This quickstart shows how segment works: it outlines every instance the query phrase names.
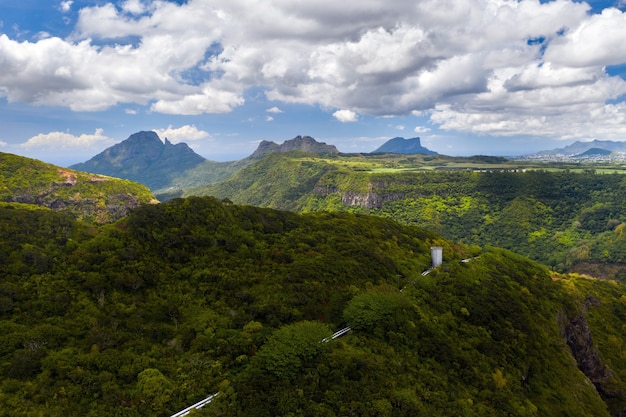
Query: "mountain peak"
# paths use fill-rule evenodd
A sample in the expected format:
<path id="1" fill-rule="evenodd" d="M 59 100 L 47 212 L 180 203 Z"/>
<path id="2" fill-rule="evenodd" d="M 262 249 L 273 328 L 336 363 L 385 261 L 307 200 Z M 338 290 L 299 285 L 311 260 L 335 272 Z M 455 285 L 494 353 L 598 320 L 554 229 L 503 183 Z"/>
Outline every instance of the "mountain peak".
<path id="1" fill-rule="evenodd" d="M 285 141 L 283 144 L 279 145 L 271 141 L 263 140 L 260 142 L 257 150 L 249 157 L 255 159 L 259 159 L 270 153 L 279 152 L 300 151 L 321 154 L 335 154 L 339 152 L 334 145 L 327 145 L 326 143 L 317 141 L 312 137 L 298 135 L 292 139 Z"/>
<path id="2" fill-rule="evenodd" d="M 178 173 L 191 168 L 205 161 L 205 159 L 196 153 L 184 143 L 172 144 L 167 138 L 163 142 L 154 131 L 142 131 L 133 134 L 123 141 L 105 150 L 84 163 L 74 165 L 70 167 L 77 170 L 92 172 L 127 179 L 141 183 L 153 189 L 157 189 L 164 184 L 169 184 L 169 180 Z"/>
<path id="3" fill-rule="evenodd" d="M 386 142 L 374 151 L 371 153 L 387 153 L 410 154 L 435 154 L 437 153 L 422 146 L 419 137 L 407 139 L 400 137 L 395 137 Z"/>

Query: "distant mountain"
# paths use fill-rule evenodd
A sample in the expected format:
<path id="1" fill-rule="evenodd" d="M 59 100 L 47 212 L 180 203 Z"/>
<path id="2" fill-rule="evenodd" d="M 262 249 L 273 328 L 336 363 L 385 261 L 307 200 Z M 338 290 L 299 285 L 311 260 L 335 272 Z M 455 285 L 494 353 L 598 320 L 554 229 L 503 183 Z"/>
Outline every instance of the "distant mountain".
<path id="1" fill-rule="evenodd" d="M 422 146 L 419 137 L 407 139 L 400 137 L 395 137 L 386 142 L 374 151 L 371 153 L 386 153 L 409 154 L 425 154 L 430 155 L 437 153 Z"/>
<path id="2" fill-rule="evenodd" d="M 154 131 L 143 131 L 134 134 L 124 141 L 109 148 L 84 163 L 77 164 L 70 167 L 77 170 L 102 174 L 127 179 L 141 183 L 154 190 L 170 185 L 174 178 L 206 161 L 206 159 L 196 153 L 184 143 L 174 144 L 165 139 L 164 143 Z"/>
<path id="3" fill-rule="evenodd" d="M 536 155 L 543 156 L 557 156 L 555 155 L 573 156 L 580 155 L 593 148 L 605 150 L 613 152 L 626 152 L 626 142 L 605 140 L 599 140 L 595 139 L 595 140 L 588 142 L 577 141 L 563 148 L 560 148 L 538 152 Z"/>
<path id="4" fill-rule="evenodd" d="M 285 141 L 283 144 L 279 145 L 271 141 L 262 140 L 257 149 L 249 158 L 252 159 L 260 159 L 271 153 L 278 153 L 294 151 L 300 151 L 319 154 L 337 154 L 338 152 L 337 148 L 333 145 L 328 145 L 322 142 L 318 142 L 313 138 L 309 136 L 296 136 L 295 138 Z"/>
<path id="5" fill-rule="evenodd" d="M 588 157 L 603 156 L 607 156 L 612 154 L 612 151 L 600 148 L 591 148 L 586 151 L 580 154 L 574 156 L 579 157 Z"/>
<path id="6" fill-rule="evenodd" d="M 102 223 L 116 220 L 126 215 L 130 209 L 145 203 L 156 202 L 151 192 L 145 186 L 125 180 L 79 172 L 32 159 L 0 152 L 0 202 L 9 203 L 20 203 L 48 208 L 59 211 L 71 212 L 78 220 L 87 220 Z"/>

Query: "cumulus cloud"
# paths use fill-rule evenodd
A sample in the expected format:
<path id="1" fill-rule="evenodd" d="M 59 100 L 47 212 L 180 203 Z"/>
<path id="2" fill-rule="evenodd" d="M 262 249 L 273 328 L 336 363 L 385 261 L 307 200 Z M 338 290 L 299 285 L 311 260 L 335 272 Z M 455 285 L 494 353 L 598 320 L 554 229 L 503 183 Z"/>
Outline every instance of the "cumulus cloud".
<path id="1" fill-rule="evenodd" d="M 344 110 L 339 110 L 333 113 L 333 116 L 339 121 L 343 123 L 353 122 L 357 122 L 358 117 L 356 113 L 350 110 Z"/>
<path id="2" fill-rule="evenodd" d="M 60 149 L 65 149 L 75 151 L 86 151 L 111 145 L 115 143 L 114 139 L 110 138 L 103 134 L 103 129 L 96 129 L 93 134 L 83 134 L 76 136 L 70 133 L 57 131 L 46 133 L 42 133 L 32 137 L 19 146 L 27 149 L 36 149 L 40 151 L 51 150 L 57 151 Z"/>
<path id="3" fill-rule="evenodd" d="M 125 0 L 121 5 L 122 10 L 127 13 L 138 15 L 143 13 L 146 11 L 146 7 L 141 0 Z"/>
<path id="4" fill-rule="evenodd" d="M 423 126 L 417 126 L 414 128 L 414 132 L 424 134 L 422 133 L 427 133 L 431 131 L 431 129 Z"/>
<path id="5" fill-rule="evenodd" d="M 283 113 L 283 110 L 275 106 L 266 110 L 266 112 L 271 113 L 277 114 L 282 113 Z"/>
<path id="6" fill-rule="evenodd" d="M 157 133 L 159 137 L 163 139 L 167 138 L 170 142 L 175 143 L 191 141 L 195 141 L 211 137 L 209 133 L 205 131 L 197 129 L 197 127 L 193 125 L 186 125 L 176 128 L 170 125 L 164 129 L 153 129 L 153 131 Z"/>
<path id="7" fill-rule="evenodd" d="M 269 100 L 341 109 L 332 115 L 342 122 L 356 122 L 357 114 L 380 115 L 431 114 L 431 122 L 448 129 L 504 135 L 537 134 L 542 123 L 555 121 L 543 131 L 561 137 L 577 132 L 590 132 L 590 125 L 617 135 L 624 127 L 608 115 L 620 115 L 621 105 L 612 103 L 626 92 L 623 78 L 607 75 L 606 66 L 626 64 L 626 50 L 623 45 L 626 14 L 616 8 L 605 9 L 601 14 L 591 14 L 588 3 L 565 0 L 542 2 L 534 0 L 468 0 L 461 2 L 434 0 L 411 2 L 400 0 L 319 0 L 314 2 L 226 0 L 189 0 L 181 4 L 171 1 L 124 0 L 118 3 L 104 2 L 80 9 L 73 34 L 65 39 L 50 37 L 32 42 L 22 42 L 0 34 L 0 95 L 9 101 L 68 107 L 77 111 L 99 111 L 121 103 L 145 106 L 155 113 L 196 115 L 229 112 L 244 103 L 244 94 L 248 88 L 262 87 Z M 69 11 L 74 3 L 62 0 L 60 8 Z M 266 111 L 279 114 L 278 106 Z"/>

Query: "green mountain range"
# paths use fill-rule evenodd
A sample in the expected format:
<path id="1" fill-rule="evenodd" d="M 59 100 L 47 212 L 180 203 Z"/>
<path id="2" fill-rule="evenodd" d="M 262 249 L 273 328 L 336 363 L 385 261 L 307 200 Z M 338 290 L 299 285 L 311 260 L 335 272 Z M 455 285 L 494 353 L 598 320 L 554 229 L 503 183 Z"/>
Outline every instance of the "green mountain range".
<path id="1" fill-rule="evenodd" d="M 162 201 L 182 195 L 184 189 L 215 183 L 229 178 L 232 174 L 271 153 L 287 152 L 297 150 L 324 155 L 338 154 L 336 146 L 318 142 L 309 136 L 298 136 L 279 145 L 270 141 L 261 141 L 256 151 L 248 157 L 238 161 L 224 162 L 209 161 L 197 154 L 184 143 L 173 144 L 166 139 L 162 141 L 156 133 L 151 131 L 144 131 L 133 134 L 127 139 L 107 149 L 86 162 L 70 166 L 76 170 L 90 172 L 131 180 L 148 186 Z"/>
<path id="2" fill-rule="evenodd" d="M 161 204 L 140 206 L 114 224 L 89 227 L 51 210 L 39 213 L 19 207 L 0 206 L 0 414 L 14 416 L 169 416 L 214 393 L 217 397 L 194 415 L 221 416 L 505 416 L 620 416 L 626 411 L 626 302 L 624 283 L 557 274 L 524 257 L 496 248 L 481 251 L 448 241 L 429 231 L 378 217 L 338 213 L 313 213 L 304 215 L 221 202 L 213 198 L 190 197 Z M 431 246 L 442 247 L 443 264 L 431 268 Z M 346 334 L 333 340 L 332 333 L 346 328 Z"/>
<path id="3" fill-rule="evenodd" d="M 0 202 L 13 204 L 18 203 L 67 212 L 77 219 L 100 222 L 110 222 L 125 216 L 129 210 L 143 204 L 157 201 L 147 187 L 130 181 L 99 175 L 89 174 L 48 164 L 40 161 L 5 153 L 0 153 Z"/>

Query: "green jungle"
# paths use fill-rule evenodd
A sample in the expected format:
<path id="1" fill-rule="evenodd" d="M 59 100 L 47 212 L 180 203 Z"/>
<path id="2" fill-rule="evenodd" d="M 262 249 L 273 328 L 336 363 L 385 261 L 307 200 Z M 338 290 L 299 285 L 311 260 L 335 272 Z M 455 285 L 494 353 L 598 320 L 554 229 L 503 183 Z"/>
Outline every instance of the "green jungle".
<path id="1" fill-rule="evenodd" d="M 623 274 L 624 175 L 578 167 L 559 169 L 502 166 L 511 162 L 485 157 L 455 160 L 432 157 L 345 156 L 331 157 L 275 153 L 235 173 L 230 179 L 196 191 L 220 196 L 175 198 L 157 205 L 145 186 L 69 170 L 4 154 L 0 181 L 0 416 L 126 416 L 170 416 L 213 394 L 212 401 L 189 416 L 623 416 L 626 412 L 626 285 Z M 433 269 L 430 250 L 434 245 L 443 249 L 443 263 Z M 602 280 L 574 272 L 581 267 L 603 271 Z"/>

